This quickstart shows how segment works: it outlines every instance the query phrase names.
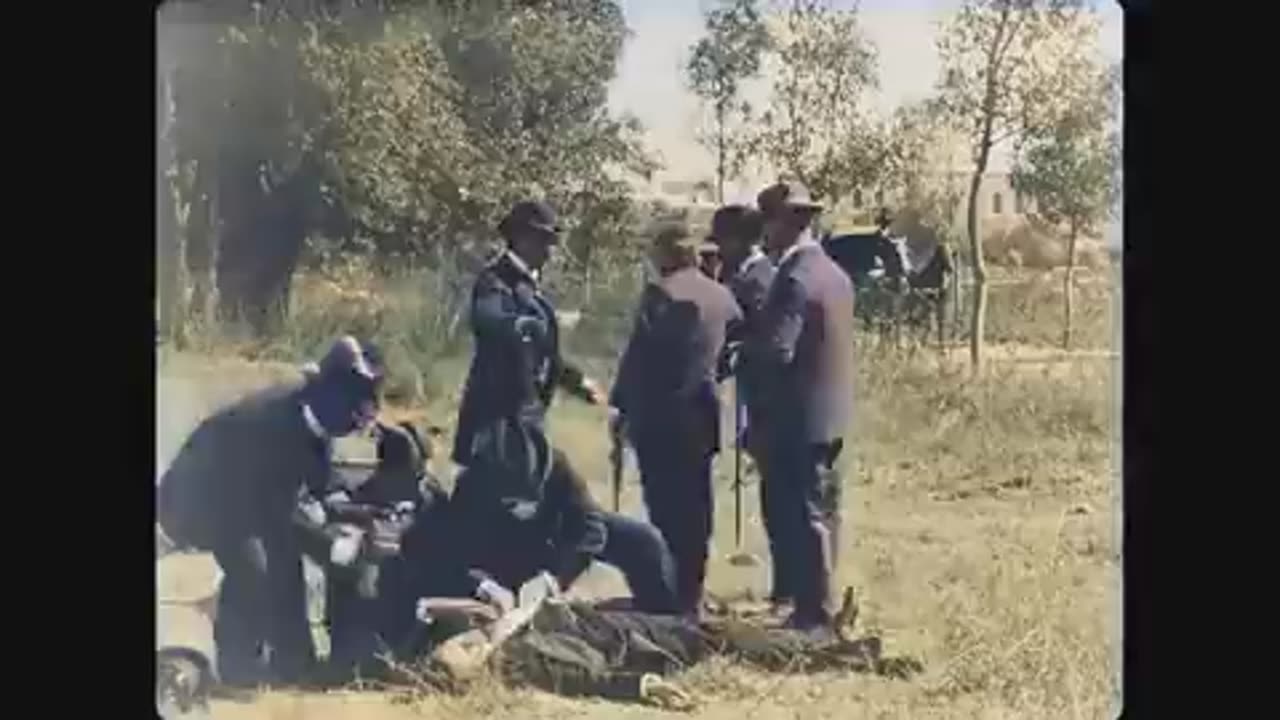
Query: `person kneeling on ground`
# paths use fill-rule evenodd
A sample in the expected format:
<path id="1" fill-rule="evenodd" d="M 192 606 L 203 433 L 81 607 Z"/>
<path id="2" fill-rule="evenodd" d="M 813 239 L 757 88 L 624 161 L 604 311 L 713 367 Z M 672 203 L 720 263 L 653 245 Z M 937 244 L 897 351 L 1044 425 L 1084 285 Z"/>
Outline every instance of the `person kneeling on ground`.
<path id="1" fill-rule="evenodd" d="M 329 441 L 367 426 L 376 415 L 383 372 L 377 351 L 349 336 L 338 339 L 303 385 L 282 384 L 253 394 L 204 420 L 188 438 L 159 482 L 157 520 L 176 548 L 211 551 L 224 575 L 214 622 L 217 673 L 224 685 L 253 686 L 266 681 L 290 684 L 308 682 L 316 660 L 306 614 L 306 595 L 300 543 L 292 521 L 300 487 L 318 492 L 330 478 Z"/>
<path id="2" fill-rule="evenodd" d="M 474 462 L 459 475 L 451 501 L 458 530 L 454 540 L 466 555 L 467 567 L 484 572 L 505 587 L 517 587 L 544 570 L 552 574 L 562 588 L 570 586 L 587 569 L 593 559 L 613 565 L 625 576 L 637 606 L 653 613 L 676 612 L 674 561 L 662 536 L 652 525 L 603 510 L 591 495 L 583 478 L 572 468 L 562 452 L 551 448 L 540 427 L 516 421 L 499 424 L 477 446 Z"/>

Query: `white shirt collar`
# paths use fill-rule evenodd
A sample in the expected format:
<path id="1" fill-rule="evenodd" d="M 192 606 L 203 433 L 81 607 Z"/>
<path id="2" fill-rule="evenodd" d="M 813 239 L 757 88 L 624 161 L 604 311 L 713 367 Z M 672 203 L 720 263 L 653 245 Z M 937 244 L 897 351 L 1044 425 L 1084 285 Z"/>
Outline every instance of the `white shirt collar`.
<path id="1" fill-rule="evenodd" d="M 308 428 L 317 438 L 327 441 L 329 438 L 328 434 L 320 423 L 313 410 L 307 402 L 302 405 L 302 416 Z"/>
<path id="2" fill-rule="evenodd" d="M 746 259 L 742 262 L 737 271 L 737 275 L 741 276 L 746 274 L 754 265 L 763 260 L 767 260 L 767 255 L 757 246 L 753 246 L 751 252 Z"/>
<path id="3" fill-rule="evenodd" d="M 539 275 L 538 271 L 531 269 L 525 261 L 516 253 L 509 249 L 504 252 L 511 263 L 524 273 L 534 280 L 535 282 L 539 280 Z"/>

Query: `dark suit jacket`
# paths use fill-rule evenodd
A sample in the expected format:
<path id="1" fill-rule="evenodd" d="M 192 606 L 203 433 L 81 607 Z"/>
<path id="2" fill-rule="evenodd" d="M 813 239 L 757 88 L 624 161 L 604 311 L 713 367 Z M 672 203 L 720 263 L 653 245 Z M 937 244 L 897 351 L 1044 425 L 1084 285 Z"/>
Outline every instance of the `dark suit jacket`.
<path id="1" fill-rule="evenodd" d="M 501 420 L 513 420 L 541 425 L 557 385 L 575 391 L 580 390 L 583 374 L 560 356 L 558 321 L 553 306 L 541 293 L 534 279 L 514 264 L 505 252 L 480 272 L 474 284 L 470 317 L 475 343 L 474 353 L 458 417 L 453 457 L 458 464 L 469 465 L 474 461 L 477 437 Z M 544 337 L 536 339 L 517 331 L 517 320 L 522 317 L 534 317 L 545 330 Z"/>
<path id="2" fill-rule="evenodd" d="M 779 266 L 757 324 L 743 349 L 759 373 L 760 391 L 751 397 L 751 423 L 769 438 L 827 442 L 843 437 L 850 419 L 853 396 L 853 292 L 851 280 L 817 243 L 802 246 Z"/>
<path id="3" fill-rule="evenodd" d="M 448 542 L 468 568 L 494 577 L 499 583 L 514 589 L 538 571 L 545 569 L 555 573 L 564 584 L 569 569 L 582 566 L 603 550 L 608 538 L 602 509 L 592 496 L 583 477 L 574 470 L 561 451 L 552 449 L 549 468 L 532 515 L 521 517 L 511 511 L 501 497 L 494 497 L 502 485 L 485 476 L 487 469 L 467 468 L 458 476 L 449 504 L 454 530 Z"/>
<path id="4" fill-rule="evenodd" d="M 763 306 L 775 274 L 775 268 L 768 258 L 762 255 L 745 263 L 734 276 L 728 279 L 728 285 L 743 313 L 744 319 L 743 328 L 749 327 Z"/>
<path id="5" fill-rule="evenodd" d="M 331 477 L 328 444 L 310 432 L 302 416 L 301 388 L 295 385 L 283 385 L 255 393 L 204 420 L 189 437 L 162 478 L 158 492 L 158 519 L 165 531 L 177 544 L 212 550 L 213 545 L 292 531 L 292 519 L 301 489 L 305 488 L 320 495 Z"/>
<path id="6" fill-rule="evenodd" d="M 749 335 L 753 326 L 757 324 L 776 270 L 772 262 L 762 254 L 748 259 L 726 282 L 743 312 L 743 320 L 731 327 L 728 335 L 726 351 L 722 359 L 720 375 L 722 379 L 733 373 L 736 377 L 737 404 L 740 412 L 751 392 L 751 387 L 756 384 L 750 364 L 740 352 L 742 344 Z"/>
<path id="7" fill-rule="evenodd" d="M 694 440 L 698 449 L 712 452 L 719 449 L 719 408 L 716 390 L 717 370 L 729 330 L 742 321 L 742 312 L 732 294 L 725 287 L 703 275 L 696 267 L 680 269 L 645 288 L 632 334 L 622 358 L 611 396 L 611 404 L 623 412 L 634 432 L 646 434 L 656 433 Z"/>

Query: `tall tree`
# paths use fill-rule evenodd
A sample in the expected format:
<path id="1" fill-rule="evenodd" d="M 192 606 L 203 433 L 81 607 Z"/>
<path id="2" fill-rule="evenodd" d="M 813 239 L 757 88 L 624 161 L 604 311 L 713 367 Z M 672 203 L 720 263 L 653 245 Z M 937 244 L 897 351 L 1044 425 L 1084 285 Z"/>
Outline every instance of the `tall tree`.
<path id="1" fill-rule="evenodd" d="M 752 154 L 781 174 L 788 175 L 807 185 L 814 194 L 833 205 L 853 189 L 875 184 L 866 174 L 878 166 L 883 144 L 873 125 L 860 113 L 864 93 L 877 85 L 877 51 L 859 27 L 857 7 L 836 10 L 829 0 L 792 0 L 774 4 L 779 13 L 773 25 L 772 88 L 769 108 L 763 113 L 752 141 Z"/>
<path id="2" fill-rule="evenodd" d="M 762 53 L 769 47 L 769 35 L 755 0 L 722 0 L 720 5 L 707 11 L 704 16 L 704 35 L 691 47 L 691 55 L 685 67 L 688 83 L 693 92 L 710 107 L 713 125 L 709 133 L 700 133 L 699 141 L 716 155 L 716 203 L 724 203 L 724 186 L 727 179 L 738 175 L 742 168 L 743 138 L 733 120 L 736 116 L 747 122 L 752 112 L 750 104 L 740 98 L 743 82 L 759 75 Z"/>
<path id="3" fill-rule="evenodd" d="M 1055 92 L 1058 88 L 1078 84 L 1078 74 L 1085 66 L 1078 59 L 1093 48 L 1098 26 L 1096 18 L 1079 3 L 1068 0 L 968 0 L 945 26 L 937 41 L 941 62 L 939 100 L 957 126 L 963 129 L 972 161 L 967 203 L 966 224 L 974 284 L 970 333 L 970 355 L 973 371 L 981 370 L 987 298 L 987 275 L 982 251 L 977 204 L 979 189 L 993 150 L 1029 128 L 1043 125 L 1045 117 L 1060 116 L 1063 103 L 1071 102 L 1072 94 Z"/>
<path id="4" fill-rule="evenodd" d="M 953 245 L 958 238 L 956 216 L 965 195 L 964 183 L 952 171 L 952 153 L 948 150 L 955 145 L 956 131 L 947 124 L 948 118 L 934 99 L 905 104 L 896 109 L 889 124 L 887 146 L 881 171 L 885 186 L 895 191 L 900 203 L 895 216 L 913 231 L 925 231 L 938 241 Z"/>
<path id="5" fill-rule="evenodd" d="M 1044 127 L 1032 128 L 1022 142 L 1012 176 L 1013 188 L 1036 198 L 1037 213 L 1055 225 L 1066 225 L 1068 236 L 1067 264 L 1064 275 L 1064 306 L 1063 349 L 1069 349 L 1071 345 L 1074 286 L 1078 238 L 1081 233 L 1098 234 L 1116 206 L 1119 192 L 1119 143 L 1115 125 L 1119 76 L 1113 67 L 1094 74 L 1085 88 L 1084 95 L 1071 104 L 1062 115 L 1052 119 Z"/>
<path id="6" fill-rule="evenodd" d="M 424 5 L 394 16 L 371 38 L 342 37 L 345 27 L 334 27 L 308 44 L 307 61 L 326 93 L 329 121 L 325 128 L 328 161 L 341 181 L 339 191 L 350 199 L 361 229 L 382 253 L 411 253 L 429 258 L 441 251 L 467 250 L 488 238 L 498 216 L 517 198 L 541 194 L 561 208 L 577 207 L 583 198 L 594 198 L 608 207 L 627 194 L 626 173 L 651 169 L 639 146 L 637 122 L 608 115 L 607 94 L 626 31 L 617 2 L 545 2 L 535 5 L 497 0 L 484 3 Z"/>

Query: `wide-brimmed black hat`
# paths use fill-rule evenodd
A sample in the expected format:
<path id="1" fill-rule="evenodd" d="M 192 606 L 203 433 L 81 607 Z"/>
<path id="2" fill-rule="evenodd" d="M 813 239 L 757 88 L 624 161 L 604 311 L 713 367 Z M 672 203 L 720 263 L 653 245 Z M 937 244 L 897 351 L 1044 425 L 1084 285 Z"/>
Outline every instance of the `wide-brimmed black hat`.
<path id="1" fill-rule="evenodd" d="M 739 204 L 729 204 L 721 207 L 716 210 L 711 219 L 709 236 L 714 241 L 721 241 L 729 238 L 742 237 L 754 239 L 759 235 L 761 228 L 761 215 L 758 210 Z"/>
<path id="2" fill-rule="evenodd" d="M 524 200 L 515 203 L 499 225 L 499 231 L 508 237 L 514 232 L 524 229 L 531 229 L 554 235 L 559 234 L 563 229 L 558 223 L 555 212 L 550 205 L 542 201 Z"/>

